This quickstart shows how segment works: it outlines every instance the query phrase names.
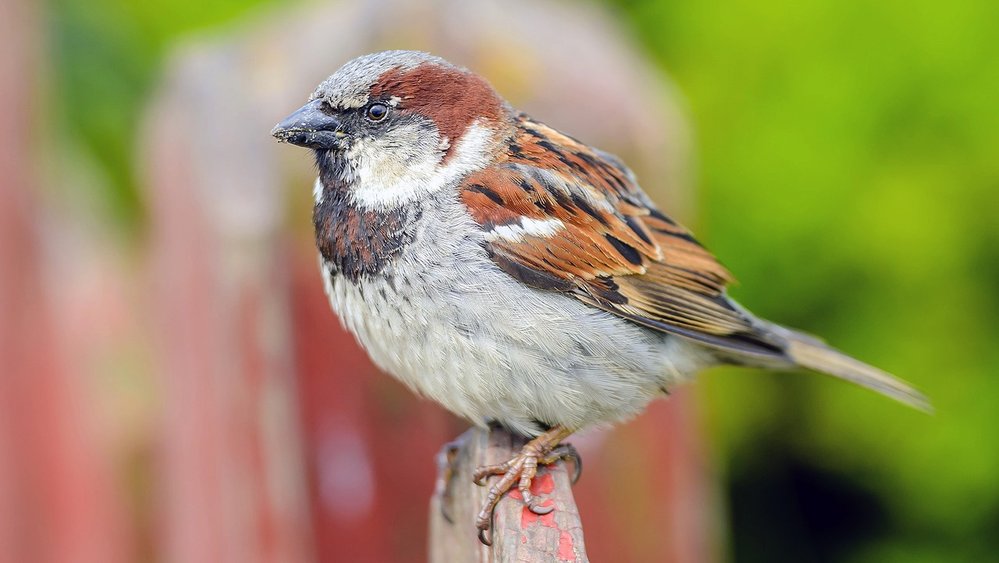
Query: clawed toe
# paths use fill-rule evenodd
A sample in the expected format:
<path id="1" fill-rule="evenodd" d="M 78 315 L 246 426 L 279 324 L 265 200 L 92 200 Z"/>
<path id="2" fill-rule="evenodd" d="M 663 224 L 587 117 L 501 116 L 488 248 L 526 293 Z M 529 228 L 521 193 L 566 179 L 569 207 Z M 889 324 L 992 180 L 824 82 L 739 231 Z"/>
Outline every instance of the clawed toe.
<path id="1" fill-rule="evenodd" d="M 476 469 L 473 475 L 473 482 L 479 486 L 485 486 L 488 477 L 493 476 L 506 474 L 510 470 L 512 460 L 511 460 L 501 464 L 482 466 Z"/>
<path id="2" fill-rule="evenodd" d="M 555 507 L 551 505 L 541 505 L 541 500 L 535 497 L 530 490 L 533 480 L 537 474 L 539 465 L 549 465 L 563 459 L 572 460 L 574 468 L 572 482 L 578 480 L 581 469 L 580 458 L 577 451 L 571 445 L 559 443 L 571 433 L 562 427 L 557 427 L 527 443 L 517 455 L 504 463 L 479 467 L 473 474 L 474 482 L 483 487 L 490 476 L 500 476 L 500 479 L 489 487 L 486 498 L 476 520 L 476 526 L 479 531 L 479 540 L 486 545 L 492 545 L 490 530 L 492 526 L 493 511 L 503 495 L 516 485 L 525 506 L 534 514 L 543 515 L 552 513 Z"/>
<path id="3" fill-rule="evenodd" d="M 554 506 L 552 505 L 543 506 L 536 503 L 535 501 L 531 503 L 527 504 L 527 508 L 533 513 L 539 515 L 545 515 L 550 513 L 554 511 Z"/>
<path id="4" fill-rule="evenodd" d="M 488 525 L 484 527 L 479 526 L 478 538 L 482 544 L 488 546 L 492 546 L 492 540 L 490 534 L 488 533 L 489 527 Z"/>
<path id="5" fill-rule="evenodd" d="M 582 470 L 582 459 L 575 447 L 570 444 L 561 444 L 557 446 L 542 460 L 539 463 L 543 465 L 550 465 L 555 463 L 560 460 L 570 461 L 573 468 L 570 478 L 570 482 L 574 485 L 579 480 Z"/>

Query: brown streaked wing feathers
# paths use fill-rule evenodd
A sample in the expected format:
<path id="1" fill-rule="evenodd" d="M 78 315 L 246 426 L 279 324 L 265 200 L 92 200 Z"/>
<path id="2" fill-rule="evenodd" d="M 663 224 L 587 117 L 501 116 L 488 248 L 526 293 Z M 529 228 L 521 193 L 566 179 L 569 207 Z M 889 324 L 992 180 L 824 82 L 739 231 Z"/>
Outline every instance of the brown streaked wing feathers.
<path id="1" fill-rule="evenodd" d="M 520 226 L 522 219 L 561 221 L 563 226 L 551 236 L 526 235 L 513 240 L 496 236 L 486 246 L 495 263 L 512 275 L 531 286 L 570 293 L 581 301 L 649 327 L 686 336 L 720 348 L 770 356 L 783 354 L 781 345 L 729 302 L 723 291 L 732 278 L 726 269 L 681 226 L 657 210 L 638 186 L 632 174 L 613 157 L 585 145 L 523 115 L 500 163 L 467 177 L 461 195 L 473 218 L 487 231 L 506 225 Z"/>

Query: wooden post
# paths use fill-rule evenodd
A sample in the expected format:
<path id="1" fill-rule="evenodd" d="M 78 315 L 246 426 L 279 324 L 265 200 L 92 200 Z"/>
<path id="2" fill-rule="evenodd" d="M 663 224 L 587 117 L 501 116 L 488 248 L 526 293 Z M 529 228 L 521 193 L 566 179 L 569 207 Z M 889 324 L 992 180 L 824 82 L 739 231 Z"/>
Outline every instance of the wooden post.
<path id="1" fill-rule="evenodd" d="M 565 462 L 540 468 L 531 491 L 556 510 L 546 515 L 536 515 L 525 507 L 517 490 L 505 495 L 496 508 L 491 533 L 493 547 L 485 546 L 479 541 L 474 520 L 485 499 L 488 486 L 478 486 L 472 482 L 472 472 L 480 465 L 502 463 L 517 453 L 526 441 L 503 430 L 487 431 L 474 427 L 459 439 L 462 444 L 451 466 L 450 496 L 444 495 L 444 481 L 447 471 L 443 466 L 438 477 L 439 485 L 430 502 L 430 563 L 444 563 L 458 561 L 507 562 L 587 561 L 579 513 L 572 494 L 571 479 Z M 444 515 L 445 510 L 450 517 L 450 522 Z"/>

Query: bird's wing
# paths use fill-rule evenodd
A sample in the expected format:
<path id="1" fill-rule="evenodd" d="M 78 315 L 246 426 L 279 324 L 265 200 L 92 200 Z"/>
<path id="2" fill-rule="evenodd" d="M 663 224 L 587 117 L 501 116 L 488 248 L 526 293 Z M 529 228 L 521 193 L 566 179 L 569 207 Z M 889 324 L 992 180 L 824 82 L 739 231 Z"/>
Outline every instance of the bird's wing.
<path id="1" fill-rule="evenodd" d="M 476 222 L 484 229 L 488 254 L 502 269 L 530 286 L 567 293 L 588 304 L 652 328 L 689 337 L 721 349 L 767 356 L 783 356 L 783 342 L 728 300 L 724 291 L 732 276 L 684 227 L 660 212 L 638 186 L 632 173 L 612 156 L 585 145 L 545 125 L 521 115 L 516 132 L 507 145 L 505 158 L 495 165 L 469 176 L 463 183 L 461 197 Z"/>

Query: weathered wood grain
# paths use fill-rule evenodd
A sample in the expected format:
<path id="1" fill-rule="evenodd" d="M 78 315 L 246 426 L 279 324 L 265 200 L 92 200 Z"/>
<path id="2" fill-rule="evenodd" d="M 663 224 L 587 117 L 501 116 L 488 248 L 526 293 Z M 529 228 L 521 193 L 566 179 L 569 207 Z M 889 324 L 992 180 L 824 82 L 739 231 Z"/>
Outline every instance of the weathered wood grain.
<path id="1" fill-rule="evenodd" d="M 437 563 L 464 561 L 495 562 L 547 562 L 560 561 L 587 562 L 582 527 L 572 492 L 569 469 L 564 461 L 541 469 L 532 486 L 532 492 L 544 499 L 541 505 L 556 507 L 550 514 L 538 516 L 525 508 L 518 492 L 508 493 L 496 507 L 492 531 L 492 548 L 480 543 L 475 526 L 475 517 L 485 499 L 487 488 L 473 484 L 471 473 L 480 465 L 502 463 L 519 451 L 526 441 L 503 430 L 487 431 L 473 427 L 460 438 L 462 444 L 452 464 L 451 494 L 446 498 L 442 484 L 444 469 L 439 476 L 439 486 L 430 503 L 430 562 Z M 445 518 L 442 504 L 451 520 Z"/>

